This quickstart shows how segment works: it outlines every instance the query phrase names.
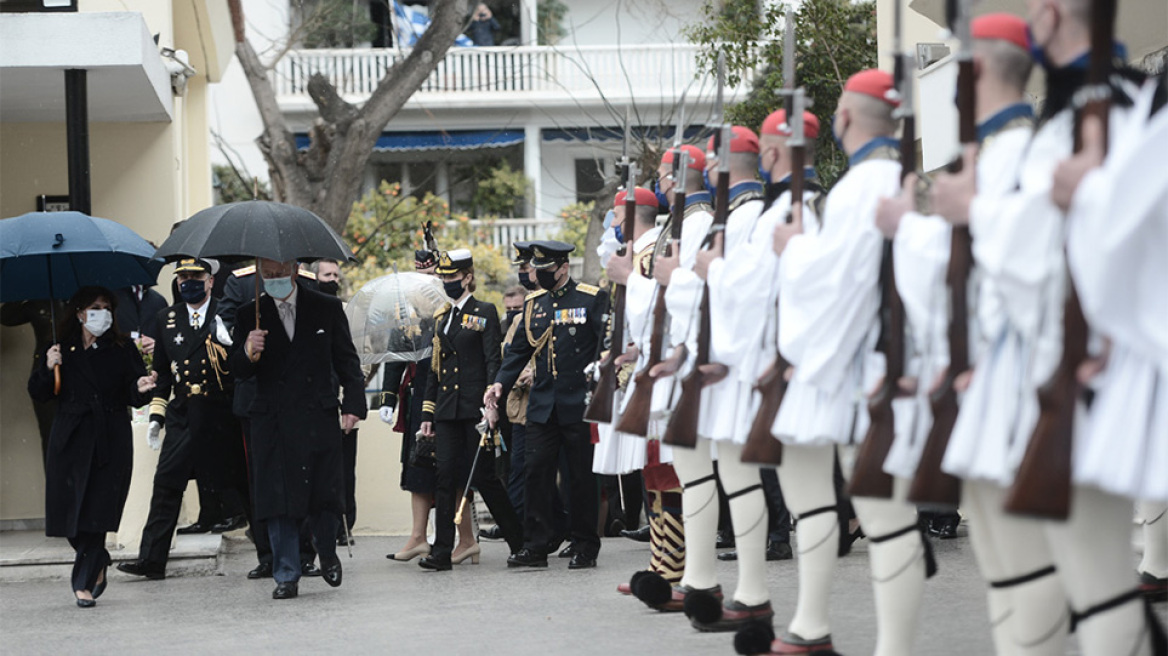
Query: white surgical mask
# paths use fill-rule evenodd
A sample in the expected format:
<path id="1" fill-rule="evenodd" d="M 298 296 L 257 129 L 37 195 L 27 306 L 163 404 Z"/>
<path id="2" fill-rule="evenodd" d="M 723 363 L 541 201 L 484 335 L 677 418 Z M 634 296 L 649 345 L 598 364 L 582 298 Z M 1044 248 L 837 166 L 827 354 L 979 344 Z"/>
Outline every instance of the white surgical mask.
<path id="1" fill-rule="evenodd" d="M 86 319 L 82 323 L 86 330 L 96 337 L 102 336 L 111 326 L 113 322 L 113 317 L 111 311 L 107 309 L 88 309 L 86 312 Z"/>
<path id="2" fill-rule="evenodd" d="M 279 278 L 266 278 L 262 281 L 266 292 L 275 299 L 285 299 L 293 292 L 293 284 L 290 276 Z"/>

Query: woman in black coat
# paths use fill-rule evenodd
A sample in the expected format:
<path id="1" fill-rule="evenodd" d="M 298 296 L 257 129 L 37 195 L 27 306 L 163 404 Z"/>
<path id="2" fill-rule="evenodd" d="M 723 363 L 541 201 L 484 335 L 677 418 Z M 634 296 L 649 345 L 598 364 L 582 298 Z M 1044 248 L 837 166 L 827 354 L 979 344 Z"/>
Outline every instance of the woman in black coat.
<path id="1" fill-rule="evenodd" d="M 59 403 L 50 435 L 46 471 L 46 536 L 67 538 L 76 552 L 72 583 L 78 607 L 92 607 L 107 585 L 106 570 L 112 559 L 105 547 L 105 534 L 118 529 L 130 485 L 133 463 L 132 433 L 129 406 L 139 407 L 149 402 L 155 378 L 148 375 L 136 345 L 118 332 L 113 316 L 116 309 L 116 296 L 109 289 L 83 286 L 70 300 L 70 315 L 61 321 L 60 342 L 47 350 L 44 366 L 32 371 L 28 385 L 30 396 L 38 402 L 57 398 Z M 54 367 L 60 364 L 60 390 L 55 392 Z"/>

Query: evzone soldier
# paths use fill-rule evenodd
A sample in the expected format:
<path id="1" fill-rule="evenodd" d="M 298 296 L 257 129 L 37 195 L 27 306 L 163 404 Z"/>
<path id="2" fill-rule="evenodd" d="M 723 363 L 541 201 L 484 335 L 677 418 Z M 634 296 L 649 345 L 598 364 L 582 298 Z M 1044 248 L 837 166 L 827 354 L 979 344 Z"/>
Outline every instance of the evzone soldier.
<path id="1" fill-rule="evenodd" d="M 481 393 L 495 377 L 501 360 L 501 330 L 495 305 L 474 299 L 475 276 L 473 259 L 470 250 L 460 249 L 441 253 L 436 271 L 450 300 L 436 313 L 432 360 L 423 403 L 421 433 L 435 438 L 437 470 L 436 513 L 436 537 L 431 553 L 418 563 L 424 569 L 446 571 L 469 556 L 475 564 L 479 559 L 480 547 L 476 544 L 453 555 L 456 508 L 467 491 L 460 487 L 468 478 L 482 496 L 514 554 L 523 546 L 522 526 L 511 504 L 504 486 L 494 472 L 494 452 L 481 443 L 483 438 L 475 426 L 484 418 Z"/>
<path id="2" fill-rule="evenodd" d="M 1029 30 L 1046 70 L 1047 91 L 1036 133 L 1027 145 L 1014 186 L 996 193 L 980 188 L 970 176 L 940 176 L 934 188 L 934 208 L 954 224 L 971 226 L 976 264 L 997 286 L 1005 320 L 992 349 L 976 364 L 942 468 L 965 479 L 965 487 L 998 493 L 983 503 L 998 515 L 1039 420 L 1038 390 L 1052 377 L 1063 353 L 1067 264 L 1089 326 L 1111 347 L 1097 348 L 1075 374 L 1097 392 L 1089 410 L 1077 399 L 1073 457 L 1073 490 L 1068 521 L 1059 523 L 1008 515 L 1007 523 L 1024 526 L 1032 541 L 1010 540 L 1011 549 L 1044 556 L 1039 569 L 1024 571 L 1010 581 L 1012 591 L 1041 584 L 1049 591 L 1043 599 L 1026 598 L 1026 606 L 1048 606 L 1044 624 L 1033 623 L 1027 634 L 1051 645 L 1027 653 L 1063 653 L 1066 621 L 1076 628 L 1084 654 L 1152 653 L 1148 625 L 1130 569 L 1129 523 L 1133 501 L 1158 487 L 1164 499 L 1164 444 L 1163 399 L 1155 401 L 1157 368 L 1163 366 L 1163 343 L 1140 340 L 1147 313 L 1162 306 L 1146 281 L 1163 286 L 1163 267 L 1156 268 L 1142 229 L 1158 224 L 1143 211 L 1124 211 L 1127 202 L 1163 185 L 1161 180 L 1129 188 L 1113 177 L 1110 188 L 1091 184 L 1088 193 L 1073 194 L 1079 176 L 1103 157 L 1100 125 L 1087 119 L 1081 132 L 1085 150 L 1075 157 L 1052 179 L 1052 171 L 1071 154 L 1075 133 L 1076 96 L 1086 85 L 1085 65 L 1092 46 L 1088 1 L 1061 0 L 1029 7 Z M 1148 115 L 1132 109 L 1133 85 L 1111 79 L 1112 162 L 1124 162 L 1132 144 L 1152 144 L 1126 130 L 1125 123 L 1144 124 Z M 1103 173 L 1088 178 L 1096 183 L 1107 176 Z M 1142 175 L 1135 168 L 1126 183 Z M 1015 613 L 1024 601 L 1013 597 Z"/>
<path id="3" fill-rule="evenodd" d="M 781 354 L 793 367 L 788 388 L 771 430 L 784 446 L 779 478 L 789 508 L 800 521 L 799 586 L 797 608 L 785 634 L 771 644 L 771 653 L 793 654 L 832 651 L 828 606 L 831 581 L 837 558 L 836 494 L 833 485 L 833 464 L 837 447 L 852 445 L 865 434 L 868 417 L 859 400 L 875 387 L 883 371 L 874 349 L 878 332 L 877 313 L 880 303 L 877 283 L 882 237 L 873 224 L 878 198 L 896 194 L 900 187 L 894 112 L 899 104 L 890 74 L 868 69 L 848 78 L 833 118 L 833 133 L 849 158 L 849 170 L 828 194 L 817 233 L 797 217 L 791 224 L 779 224 L 774 230 L 774 249 L 778 256 L 778 335 Z M 927 541 L 918 529 L 915 509 L 903 499 L 908 487 L 901 480 L 892 499 L 853 498 L 858 518 L 873 545 L 869 548 L 877 615 L 876 655 L 911 653 L 929 557 Z"/>
<path id="4" fill-rule="evenodd" d="M 1132 504 L 1153 464 L 1142 450 L 1149 424 L 1139 424 L 1149 408 L 1141 403 L 1139 374 L 1121 420 L 1105 411 L 1115 378 L 1128 376 L 1128 350 L 1107 374 L 1089 383 L 1100 387 L 1089 423 L 1076 420 L 1075 481 L 1079 484 L 1071 498 L 1071 517 L 1065 524 L 1009 514 L 1002 509 L 1041 414 L 1037 393 L 1055 372 L 1063 351 L 1063 312 L 1066 295 L 1065 225 L 1075 226 L 1051 198 L 1052 171 L 1071 154 L 1076 122 L 1074 97 L 1086 84 L 1085 66 L 1090 47 L 1089 1 L 1062 0 L 1029 6 L 1030 51 L 1042 50 L 1042 65 L 1047 71 L 1047 91 L 1035 134 L 1006 161 L 1018 161 L 1014 176 L 999 187 L 983 186 L 972 174 L 940 175 L 933 188 L 933 209 L 954 224 L 969 225 L 974 243 L 974 262 L 991 294 L 981 293 L 978 313 L 988 348 L 976 363 L 942 467 L 965 480 L 965 505 L 987 529 L 1005 568 L 999 580 L 986 570 L 990 586 L 1005 594 L 990 593 L 990 613 L 1012 624 L 1009 637 L 995 636 L 995 643 L 1025 654 L 1063 654 L 1067 625 L 1075 624 L 1085 654 L 1148 654 L 1143 609 L 1124 595 L 1134 589 L 1128 544 Z M 1104 311 L 1083 302 L 1090 324 L 1107 336 L 1113 327 L 1142 312 L 1119 301 Z M 1113 267 L 1128 256 L 1100 250 L 1120 235 L 1108 227 L 1106 237 L 1091 245 L 1090 258 Z M 1112 125 L 1122 125 L 1122 112 L 1113 107 L 1132 105 L 1125 90 L 1113 90 Z M 1079 271 L 1072 266 L 1076 287 L 1096 285 L 1096 264 Z M 1133 289 L 1130 280 L 1108 288 L 1108 303 L 1125 297 L 1117 289 Z M 1085 376 L 1102 361 L 1093 359 L 1078 374 Z M 966 169 L 973 167 L 973 152 L 966 152 Z"/>
<path id="5" fill-rule="evenodd" d="M 1064 616 L 1065 606 L 1041 523 L 1006 514 L 1002 504 L 1013 474 L 1005 470 L 1022 455 L 1007 456 L 1010 439 L 1028 439 L 1031 426 L 1021 427 L 1022 435 L 1013 424 L 1017 400 L 1034 392 L 1021 390 L 1018 374 L 1026 332 L 1025 318 L 1034 310 L 1034 296 L 1012 300 L 1011 268 L 1032 266 L 1023 258 L 1008 264 L 1010 250 L 1022 247 L 975 229 L 974 250 L 977 286 L 972 334 L 979 338 L 970 360 L 975 362 L 971 385 L 963 397 L 946 462 L 963 473 L 962 509 L 970 521 L 970 539 L 977 562 L 987 583 L 987 602 L 995 647 L 998 654 L 1063 654 L 1065 646 Z M 996 199 L 1013 193 L 1024 167 L 1023 161 L 1033 134 L 1033 111 L 1023 95 L 1032 66 L 1025 22 L 1018 17 L 1001 14 L 980 17 L 971 23 L 979 152 L 976 165 L 972 170 L 980 197 Z M 946 223 L 914 212 L 913 178 L 909 177 L 899 198 L 881 201 L 877 222 L 887 236 L 894 239 L 898 284 L 913 333 L 931 338 L 930 359 L 942 370 L 948 363 L 948 342 L 943 328 L 936 330 L 937 318 L 947 317 L 948 294 L 943 288 L 951 235 Z M 914 473 L 920 452 L 903 453 L 899 436 L 888 463 L 898 476 Z M 919 384 L 929 386 L 934 377 L 925 374 Z M 916 422 L 928 430 L 928 420 Z"/>
<path id="6" fill-rule="evenodd" d="M 153 447 L 158 443 L 163 426 L 166 430 L 154 479 L 150 510 L 143 532 L 138 560 L 119 564 L 119 571 L 152 579 L 163 579 L 184 491 L 195 470 L 226 473 L 215 482 L 220 490 L 235 494 L 241 507 L 248 505 L 242 435 L 232 411 L 233 378 L 228 368 L 228 351 L 232 345 L 231 335 L 218 314 L 218 302 L 209 295 L 214 283 L 207 262 L 189 258 L 179 261 L 175 271 L 182 302 L 159 312 L 160 335 L 154 352 L 153 368 L 158 380 L 150 407 L 148 439 Z"/>
<path id="7" fill-rule="evenodd" d="M 596 448 L 593 468 L 596 473 L 622 474 L 641 469 L 648 501 L 650 556 L 649 568 L 633 574 L 631 581 L 618 584 L 618 593 L 632 595 L 634 582 L 649 572 L 657 574 L 669 584 L 678 583 L 685 568 L 684 522 L 681 512 L 681 488 L 672 464 L 672 448 L 660 443 L 662 424 L 661 417 L 673 388 L 671 377 L 655 380 L 651 406 L 652 413 L 647 437 L 621 433 L 608 424 L 598 424 L 599 442 Z M 635 216 L 632 222 L 631 246 L 624 256 L 611 256 L 604 263 L 609 280 L 626 287 L 625 310 L 627 349 L 615 362 L 619 368 L 618 381 L 623 390 L 621 405 L 627 402 L 635 385 L 632 379 L 633 372 L 644 367 L 648 357 L 653 308 L 652 255 L 662 229 L 655 225 L 658 200 L 652 191 L 637 186 L 633 191 L 636 204 Z M 614 225 L 624 226 L 627 191 L 620 191 L 614 199 Z"/>
<path id="8" fill-rule="evenodd" d="M 751 621 L 770 621 L 773 616 L 764 577 L 767 524 L 767 510 L 758 469 L 740 462 L 740 445 L 735 442 L 737 375 L 732 367 L 718 371 L 720 378 L 701 391 L 696 449 L 674 449 L 674 464 L 684 488 L 683 503 L 686 519 L 687 564 L 682 580 L 671 589 L 663 587 L 659 578 L 646 576 L 634 590 L 645 603 L 660 610 L 684 610 L 695 628 L 704 631 L 731 631 Z M 685 229 L 690 227 L 687 216 L 681 243 L 682 267 L 677 267 L 677 257 L 659 259 L 653 271 L 659 283 L 667 286 L 666 298 L 670 315 L 670 339 L 675 351 L 656 373 L 666 375 L 677 372 L 679 380 L 692 371 L 700 321 L 698 306 L 705 284 L 703 267 L 709 266 L 707 252 L 693 252 L 694 267 L 687 262 L 688 250 L 700 247 L 707 237 L 699 232 L 687 245 Z M 730 212 L 723 235 L 715 238 L 719 249 L 725 241 L 730 249 L 744 242 L 762 209 L 762 186 L 757 182 L 759 140 L 751 130 L 737 126 L 732 128 L 729 149 Z M 739 583 L 732 597 L 724 603 L 715 573 L 718 514 L 716 478 L 726 491 L 735 528 L 739 567 Z M 717 337 L 725 325 L 714 326 L 714 291 L 710 292 L 711 325 L 710 362 L 702 369 L 724 367 L 728 354 L 718 349 L 726 344 Z M 708 234 L 713 221 L 712 215 L 700 224 Z M 718 459 L 718 474 L 714 473 L 714 459 Z"/>
<path id="9" fill-rule="evenodd" d="M 594 568 L 601 543 L 598 533 L 598 502 L 592 466 L 593 453 L 590 428 L 583 420 L 587 387 L 585 368 L 592 362 L 607 325 L 608 294 L 593 286 L 572 281 L 568 263 L 572 245 L 556 241 L 532 241 L 532 264 L 542 291 L 530 293 L 524 303 L 522 333 L 511 344 L 494 383 L 488 388 L 483 400 L 488 409 L 497 411 L 499 401 L 516 382 L 528 362 L 535 361 L 535 373 L 527 410 L 526 497 L 524 547 L 507 559 L 510 567 L 547 567 L 547 549 L 555 531 L 552 502 L 561 450 L 567 455 L 571 503 L 571 545 L 573 553 L 568 569 Z"/>

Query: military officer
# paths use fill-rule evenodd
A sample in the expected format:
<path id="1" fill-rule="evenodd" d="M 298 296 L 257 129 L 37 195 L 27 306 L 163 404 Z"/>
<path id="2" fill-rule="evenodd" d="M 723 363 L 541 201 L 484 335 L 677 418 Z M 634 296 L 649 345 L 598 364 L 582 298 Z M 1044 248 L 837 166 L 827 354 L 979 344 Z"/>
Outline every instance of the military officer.
<path id="1" fill-rule="evenodd" d="M 494 474 L 493 451 L 480 446 L 481 436 L 475 425 L 483 418 L 482 399 L 479 394 L 496 375 L 501 359 L 501 331 L 495 305 L 475 299 L 472 294 L 476 287 L 473 257 L 468 249 L 440 253 L 437 272 L 451 301 L 436 313 L 432 360 L 423 405 L 421 430 L 424 435 L 436 435 L 437 484 L 436 505 L 436 537 L 431 553 L 419 562 L 421 567 L 438 571 L 450 570 L 452 565 L 469 557 L 478 562 L 480 550 L 472 535 L 462 535 L 459 554 L 453 554 L 454 520 L 462 486 L 468 477 L 482 496 L 513 552 L 522 549 L 522 527 L 502 483 Z M 483 448 L 476 462 L 474 452 Z"/>
<path id="2" fill-rule="evenodd" d="M 557 241 L 532 242 L 532 263 L 541 290 L 528 295 L 524 303 L 522 331 L 512 342 L 493 385 L 487 391 L 483 399 L 489 409 L 496 409 L 499 400 L 516 382 L 527 363 L 535 359 L 535 373 L 527 410 L 525 546 L 507 561 L 511 567 L 547 567 L 547 546 L 554 534 L 552 498 L 555 493 L 555 477 L 561 449 L 567 453 L 570 495 L 572 556 L 569 569 L 594 568 L 600 544 L 597 527 L 598 505 L 595 480 L 591 470 L 593 451 L 589 426 L 583 422 L 587 384 L 584 368 L 594 360 L 605 332 L 608 295 L 595 286 L 574 282 L 569 273 L 569 254 L 575 246 Z"/>
<path id="3" fill-rule="evenodd" d="M 152 448 L 158 448 L 161 430 L 165 425 L 167 438 L 162 443 L 148 518 L 143 531 L 138 561 L 119 564 L 118 570 L 152 579 L 164 579 L 172 534 L 175 530 L 183 493 L 192 474 L 197 470 L 211 475 L 213 485 L 242 505 L 248 504 L 242 436 L 239 426 L 231 411 L 233 380 L 227 366 L 228 349 L 233 345 L 230 335 L 218 312 L 218 302 L 209 296 L 214 282 L 209 263 L 190 258 L 179 261 L 175 271 L 182 301 L 159 313 L 160 334 L 154 353 L 153 369 L 159 379 L 150 408 L 149 440 Z"/>

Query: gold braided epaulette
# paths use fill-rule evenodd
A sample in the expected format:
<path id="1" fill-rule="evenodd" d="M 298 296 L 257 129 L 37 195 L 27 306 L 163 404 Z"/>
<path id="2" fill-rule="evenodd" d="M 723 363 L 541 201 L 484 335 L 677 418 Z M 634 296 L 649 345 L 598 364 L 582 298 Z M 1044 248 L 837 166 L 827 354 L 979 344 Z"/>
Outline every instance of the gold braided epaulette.
<path id="1" fill-rule="evenodd" d="M 256 270 L 256 265 L 253 264 L 248 266 L 237 269 L 233 271 L 233 275 L 237 277 L 242 277 L 254 274 Z"/>
<path id="2" fill-rule="evenodd" d="M 525 297 L 525 302 L 535 299 L 539 296 L 547 293 L 547 290 L 543 289 L 538 290 L 528 293 Z"/>
<path id="3" fill-rule="evenodd" d="M 600 291 L 598 287 L 589 284 L 583 283 L 578 283 L 576 287 L 578 291 L 591 295 L 595 296 Z"/>

